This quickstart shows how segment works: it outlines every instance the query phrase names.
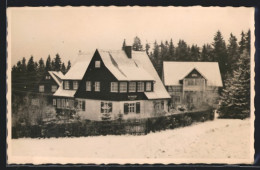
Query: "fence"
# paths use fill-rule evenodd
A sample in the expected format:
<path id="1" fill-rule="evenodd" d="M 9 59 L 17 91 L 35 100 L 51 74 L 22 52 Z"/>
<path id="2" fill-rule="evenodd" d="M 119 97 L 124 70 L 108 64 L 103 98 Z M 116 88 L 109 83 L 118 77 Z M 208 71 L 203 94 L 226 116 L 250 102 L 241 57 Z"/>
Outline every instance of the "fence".
<path id="1" fill-rule="evenodd" d="M 167 129 L 172 129 L 176 128 L 190 125 L 195 122 L 201 122 L 214 119 L 214 114 L 212 110 L 206 110 L 208 111 L 193 112 L 189 112 L 178 114 L 172 114 L 174 115 L 156 117 L 140 119 L 118 120 L 108 121 L 91 121 L 87 120 L 83 121 L 76 121 L 64 123 L 57 123 L 53 122 L 42 125 L 27 126 L 23 125 L 12 127 L 12 138 L 16 138 L 27 137 L 35 138 L 64 137 L 72 137 L 87 136 L 110 135 L 120 135 L 124 134 L 141 135 L 148 134 L 146 133 L 159 131 Z"/>

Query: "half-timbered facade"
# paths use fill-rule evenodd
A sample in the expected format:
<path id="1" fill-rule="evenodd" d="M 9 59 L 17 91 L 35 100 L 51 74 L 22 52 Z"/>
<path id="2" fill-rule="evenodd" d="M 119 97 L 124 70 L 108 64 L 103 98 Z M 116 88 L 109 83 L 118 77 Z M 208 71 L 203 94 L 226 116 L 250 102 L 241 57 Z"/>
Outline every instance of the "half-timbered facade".
<path id="1" fill-rule="evenodd" d="M 219 88 L 222 87 L 222 82 L 218 64 L 217 62 L 163 62 L 163 82 L 167 90 L 171 96 L 171 102 L 173 107 L 180 105 L 184 105 L 191 109 L 200 107 L 204 105 L 213 105 L 217 103 L 218 95 Z"/>
<path id="2" fill-rule="evenodd" d="M 81 75 L 78 79 L 72 78 L 72 72 L 70 78 L 66 73 L 63 85 L 55 94 L 56 99 L 65 100 L 66 104 L 66 99 L 64 94 L 70 94 L 71 99 L 75 99 L 79 110 L 86 118 L 94 120 L 101 120 L 104 113 L 110 113 L 112 119 L 117 117 L 120 113 L 126 117 L 132 117 L 143 115 L 150 115 L 154 113 L 167 111 L 167 101 L 170 97 L 162 83 L 146 52 L 142 52 L 132 51 L 131 46 L 127 46 L 122 50 L 113 51 L 109 50 L 103 50 L 97 49 L 91 57 L 91 55 L 85 56 L 86 63 L 79 71 Z M 82 75 L 82 70 L 84 70 L 84 75 Z M 78 84 L 74 82 L 78 80 Z"/>

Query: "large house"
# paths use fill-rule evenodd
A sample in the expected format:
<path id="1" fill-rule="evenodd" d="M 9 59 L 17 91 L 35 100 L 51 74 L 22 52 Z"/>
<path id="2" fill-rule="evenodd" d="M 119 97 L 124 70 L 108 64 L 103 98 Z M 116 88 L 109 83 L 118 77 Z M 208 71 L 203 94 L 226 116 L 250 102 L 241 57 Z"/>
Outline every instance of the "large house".
<path id="1" fill-rule="evenodd" d="M 163 62 L 163 73 L 162 77 L 164 85 L 171 96 L 171 101 L 172 107 L 176 107 L 179 105 L 184 105 L 191 109 L 196 108 L 201 108 L 202 106 L 209 105 L 213 106 L 217 103 L 219 87 L 220 89 L 222 86 L 222 81 L 218 63 L 216 62 Z"/>
<path id="2" fill-rule="evenodd" d="M 54 94 L 53 105 L 58 109 L 75 109 L 75 104 L 78 111 L 82 114 L 84 114 L 87 119 L 98 120 L 102 120 L 102 115 L 109 113 L 113 119 L 114 118 L 121 114 L 125 116 L 133 116 L 148 115 L 165 112 L 168 110 L 168 100 L 170 97 L 145 51 L 132 51 L 132 46 L 127 46 L 120 50 L 115 51 L 109 50 L 102 50 L 98 49 L 93 53 L 81 53 L 76 61 L 72 66 L 68 73 L 64 76 L 62 84 Z"/>

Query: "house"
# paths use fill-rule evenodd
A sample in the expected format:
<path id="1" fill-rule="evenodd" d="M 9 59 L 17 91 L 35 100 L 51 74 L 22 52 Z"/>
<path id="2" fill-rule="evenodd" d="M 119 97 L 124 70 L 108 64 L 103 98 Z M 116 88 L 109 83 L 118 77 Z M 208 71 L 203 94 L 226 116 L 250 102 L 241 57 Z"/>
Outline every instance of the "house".
<path id="1" fill-rule="evenodd" d="M 212 106 L 217 103 L 219 87 L 220 88 L 223 86 L 220 72 L 218 62 L 163 62 L 163 72 L 162 79 L 165 86 L 168 92 L 171 96 L 171 103 L 173 107 L 180 105 L 184 105 L 191 109 L 195 107 L 200 108 L 203 106 L 209 105 Z"/>
<path id="2" fill-rule="evenodd" d="M 37 97 L 32 99 L 31 104 L 34 105 L 39 105 L 39 96 L 42 96 L 46 98 L 48 104 L 52 104 L 52 97 L 53 95 L 57 90 L 62 83 L 63 73 L 59 71 L 47 71 L 43 74 L 43 78 L 37 84 L 36 90 Z"/>
<path id="3" fill-rule="evenodd" d="M 57 101 L 57 108 L 62 108 L 73 109 L 73 101 L 80 113 L 84 115 L 88 119 L 97 120 L 101 120 L 104 114 L 109 113 L 112 119 L 121 114 L 127 116 L 137 117 L 141 115 L 149 115 L 164 112 L 168 110 L 167 106 L 170 96 L 167 92 L 148 56 L 145 51 L 132 51 L 132 46 L 127 46 L 120 50 L 102 50 L 98 49 L 91 55 L 83 53 L 79 60 L 64 77 L 62 86 L 55 92 L 54 96 Z"/>

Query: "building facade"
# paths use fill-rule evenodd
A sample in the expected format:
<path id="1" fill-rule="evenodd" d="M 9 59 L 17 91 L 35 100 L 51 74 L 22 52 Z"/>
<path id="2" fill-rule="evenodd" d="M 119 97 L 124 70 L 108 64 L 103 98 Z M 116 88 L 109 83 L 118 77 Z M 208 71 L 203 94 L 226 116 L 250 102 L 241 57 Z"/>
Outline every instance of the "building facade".
<path id="1" fill-rule="evenodd" d="M 185 106 L 189 109 L 196 109 L 201 108 L 204 106 L 211 106 L 215 107 L 218 102 L 219 90 L 222 86 L 222 81 L 218 64 L 217 62 L 163 62 L 163 82 L 168 92 L 171 96 L 171 105 L 174 109 L 179 106 Z"/>
<path id="2" fill-rule="evenodd" d="M 86 54 L 81 56 L 79 60 L 64 77 L 63 84 L 54 95 L 57 104 L 56 107 L 67 108 L 71 108 L 73 103 L 76 105 L 77 111 L 87 119 L 96 120 L 102 120 L 105 115 L 109 115 L 111 119 L 116 119 L 119 115 L 123 115 L 123 117 L 143 117 L 167 111 L 169 95 L 163 85 L 146 52 L 142 52 L 132 51 L 131 46 L 126 46 L 124 49 L 115 51 L 109 50 L 101 50 L 97 49 L 92 55 Z M 62 103 L 59 106 L 58 103 Z"/>

